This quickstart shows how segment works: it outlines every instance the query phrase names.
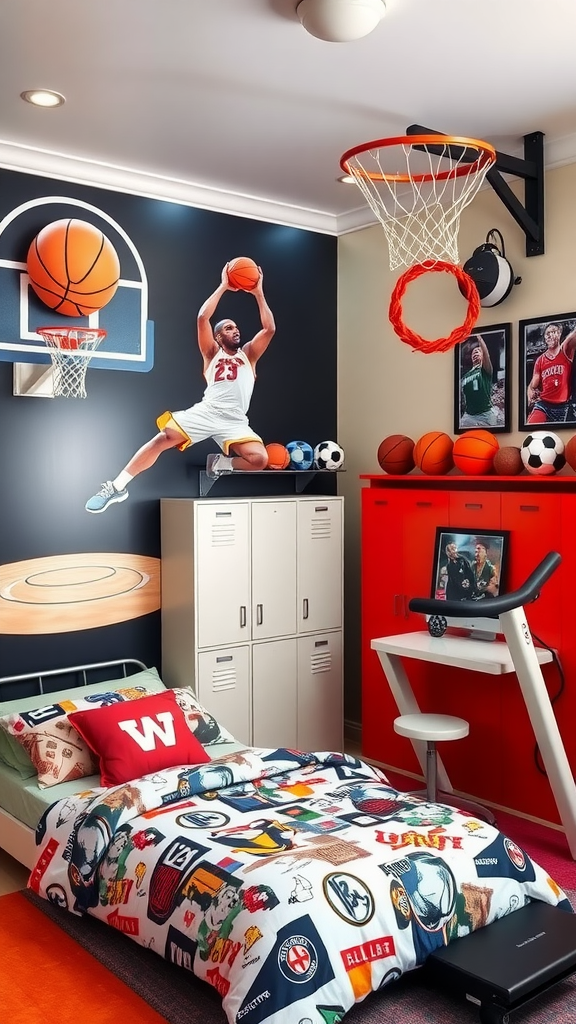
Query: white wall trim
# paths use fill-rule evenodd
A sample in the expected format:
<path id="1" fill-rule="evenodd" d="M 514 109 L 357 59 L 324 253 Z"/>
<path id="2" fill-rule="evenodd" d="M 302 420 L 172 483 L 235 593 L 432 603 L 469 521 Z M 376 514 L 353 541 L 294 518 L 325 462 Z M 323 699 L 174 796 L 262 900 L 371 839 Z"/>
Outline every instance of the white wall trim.
<path id="1" fill-rule="evenodd" d="M 106 163 L 68 156 L 64 154 L 14 143 L 0 139 L 0 166 L 6 169 L 127 193 L 272 223 L 333 235 L 337 234 L 337 219 L 335 215 L 318 210 L 295 207 L 278 202 L 216 188 L 211 188 L 183 180 L 166 177 Z"/>
<path id="2" fill-rule="evenodd" d="M 359 200 L 358 208 L 339 215 L 325 211 L 298 207 L 267 199 L 205 186 L 179 179 L 166 177 L 111 164 L 68 155 L 0 139 L 0 166 L 4 168 L 166 201 L 227 214 L 338 236 L 360 230 L 378 223 L 370 208 Z M 553 140 L 545 141 L 546 170 L 576 162 L 576 132 Z"/>

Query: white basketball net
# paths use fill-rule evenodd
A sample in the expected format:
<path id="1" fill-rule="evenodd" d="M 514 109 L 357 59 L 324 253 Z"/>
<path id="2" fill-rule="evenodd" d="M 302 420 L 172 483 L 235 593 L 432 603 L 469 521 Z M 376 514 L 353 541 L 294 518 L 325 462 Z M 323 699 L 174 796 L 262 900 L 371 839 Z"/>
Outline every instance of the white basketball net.
<path id="1" fill-rule="evenodd" d="M 374 147 L 349 157 L 343 166 L 352 177 L 384 229 L 389 246 L 390 268 L 442 261 L 459 264 L 458 239 L 461 212 L 475 197 L 497 156 L 488 145 L 485 151 L 472 140 L 462 139 L 456 140 L 464 145 L 456 146 L 452 138 L 449 143 L 440 136 L 414 136 L 409 143 L 400 141 L 392 146 L 374 143 Z M 397 163 L 394 171 L 389 167 L 393 161 Z"/>
<path id="2" fill-rule="evenodd" d="M 47 345 L 52 362 L 53 378 L 53 397 L 86 398 L 85 378 L 88 366 L 93 354 L 107 334 L 103 329 L 38 328 L 37 333 L 42 336 Z"/>

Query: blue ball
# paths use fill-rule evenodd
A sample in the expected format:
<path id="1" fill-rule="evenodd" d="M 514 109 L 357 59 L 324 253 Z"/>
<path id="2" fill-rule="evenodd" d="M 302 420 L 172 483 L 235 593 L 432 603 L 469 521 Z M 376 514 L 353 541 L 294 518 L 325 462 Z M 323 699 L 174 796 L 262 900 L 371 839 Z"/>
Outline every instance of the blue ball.
<path id="1" fill-rule="evenodd" d="M 296 440 L 288 443 L 286 446 L 290 456 L 290 461 L 289 468 L 295 470 L 308 470 L 313 467 L 314 459 L 314 451 L 310 444 L 304 441 Z"/>

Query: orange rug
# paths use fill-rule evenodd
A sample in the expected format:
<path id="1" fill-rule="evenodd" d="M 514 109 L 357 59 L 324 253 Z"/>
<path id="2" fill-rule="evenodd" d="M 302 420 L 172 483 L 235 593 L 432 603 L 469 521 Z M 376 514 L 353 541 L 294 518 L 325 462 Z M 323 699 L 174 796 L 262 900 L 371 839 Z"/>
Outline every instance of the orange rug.
<path id="1" fill-rule="evenodd" d="M 79 1019 L 95 1024 L 118 1024 L 122 1021 L 144 1024 L 165 1024 L 165 1020 L 141 998 L 37 909 L 18 892 L 0 897 L 0 1019 L 7 1024 L 71 1024 Z"/>

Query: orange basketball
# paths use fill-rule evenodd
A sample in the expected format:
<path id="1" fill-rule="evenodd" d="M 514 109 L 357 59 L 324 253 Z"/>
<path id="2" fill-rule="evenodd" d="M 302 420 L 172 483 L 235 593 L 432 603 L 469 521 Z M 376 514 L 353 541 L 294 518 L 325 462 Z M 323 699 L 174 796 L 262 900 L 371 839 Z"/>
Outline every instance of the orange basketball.
<path id="1" fill-rule="evenodd" d="M 245 257 L 238 257 L 229 262 L 227 266 L 227 275 L 230 285 L 234 288 L 247 291 L 253 290 L 258 283 L 260 276 L 260 272 L 258 266 L 251 258 Z"/>
<path id="2" fill-rule="evenodd" d="M 268 464 L 267 468 L 273 470 L 281 470 L 286 469 L 290 462 L 290 454 L 285 446 L 279 443 L 272 443 L 266 444 L 266 450 L 268 454 Z"/>
<path id="3" fill-rule="evenodd" d="M 503 475 L 514 476 L 520 474 L 524 468 L 521 457 L 520 448 L 512 446 L 505 446 L 499 448 L 495 454 L 493 460 L 493 466 L 494 472 L 498 475 Z"/>
<path id="4" fill-rule="evenodd" d="M 438 431 L 431 431 L 419 438 L 414 448 L 414 460 L 417 467 L 424 473 L 430 475 L 445 475 L 453 468 L 452 452 L 453 448 L 453 441 L 446 433 Z"/>
<path id="5" fill-rule="evenodd" d="M 484 475 L 492 472 L 494 456 L 499 449 L 499 443 L 495 436 L 486 430 L 479 429 L 468 431 L 455 440 L 453 452 L 454 464 L 466 475 Z"/>
<path id="6" fill-rule="evenodd" d="M 74 219 L 63 219 L 49 224 L 40 231 L 29 247 L 27 258 L 27 269 L 31 287 L 44 304 L 59 313 L 69 316 L 86 316 L 102 308 L 111 300 L 117 289 L 120 276 L 120 265 L 118 256 L 111 242 L 100 229 L 87 222 Z"/>
<path id="7" fill-rule="evenodd" d="M 564 453 L 566 461 L 571 468 L 576 471 L 576 434 L 565 444 Z"/>
<path id="8" fill-rule="evenodd" d="M 414 468 L 414 441 L 406 435 L 395 434 L 387 437 L 382 441 L 378 448 L 377 457 L 379 464 L 383 471 L 389 474 L 407 474 Z"/>

